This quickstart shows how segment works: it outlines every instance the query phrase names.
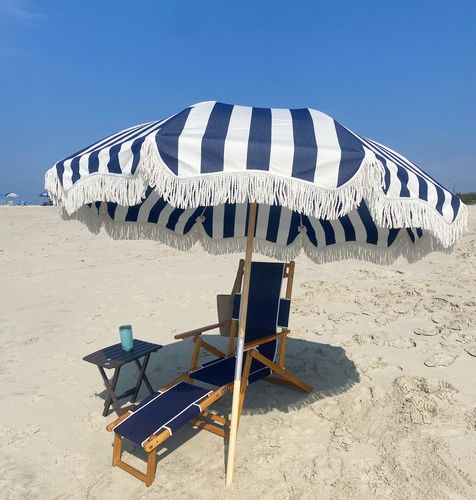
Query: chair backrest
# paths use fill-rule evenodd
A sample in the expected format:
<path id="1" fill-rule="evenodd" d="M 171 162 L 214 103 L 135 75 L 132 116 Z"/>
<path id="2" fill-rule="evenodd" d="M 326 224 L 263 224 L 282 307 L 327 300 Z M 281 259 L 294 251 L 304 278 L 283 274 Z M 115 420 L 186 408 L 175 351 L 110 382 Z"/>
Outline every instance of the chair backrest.
<path id="1" fill-rule="evenodd" d="M 286 328 L 288 324 L 290 308 L 290 297 L 282 298 L 281 293 L 283 280 L 286 276 L 286 263 L 252 262 L 251 267 L 247 319 L 245 331 L 245 342 L 260 339 L 277 333 L 279 328 Z M 257 348 L 262 354 L 270 359 L 275 359 L 277 342 L 269 342 Z M 241 294 L 236 294 L 233 311 L 233 318 L 238 321 L 241 301 Z"/>

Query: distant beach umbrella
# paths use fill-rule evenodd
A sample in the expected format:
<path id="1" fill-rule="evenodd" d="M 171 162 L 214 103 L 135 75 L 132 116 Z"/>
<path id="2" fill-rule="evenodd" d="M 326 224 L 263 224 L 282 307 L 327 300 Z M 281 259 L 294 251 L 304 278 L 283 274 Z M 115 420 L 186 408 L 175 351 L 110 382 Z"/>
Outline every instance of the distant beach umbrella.
<path id="1" fill-rule="evenodd" d="M 391 262 L 401 255 L 413 262 L 433 250 L 450 251 L 462 236 L 466 223 L 466 209 L 459 199 L 416 165 L 390 148 L 353 132 L 323 113 L 312 109 L 274 109 L 237 106 L 215 102 L 205 102 L 191 106 L 164 120 L 151 122 L 129 128 L 99 141 L 55 164 L 46 174 L 46 189 L 65 217 L 83 220 L 94 232 L 103 227 L 115 238 L 151 238 L 182 249 L 189 249 L 196 241 L 213 254 L 246 250 L 244 284 L 248 281 L 252 251 L 287 261 L 303 251 L 317 263 L 348 258 L 366 259 L 379 263 Z M 240 385 L 241 365 L 236 363 L 227 484 L 231 480 L 237 424 L 237 391 Z M 243 305 L 240 315 L 238 358 L 242 352 L 246 309 Z"/>
<path id="2" fill-rule="evenodd" d="M 46 190 L 37 195 L 40 197 L 45 198 L 45 200 L 42 204 L 42 206 L 49 206 L 53 205 L 53 203 L 50 197 L 48 192 Z"/>
<path id="3" fill-rule="evenodd" d="M 9 192 L 4 195 L 5 199 L 6 197 L 7 203 L 8 205 L 13 206 L 15 202 L 16 201 L 14 200 L 20 196 L 16 193 L 12 192 Z"/>

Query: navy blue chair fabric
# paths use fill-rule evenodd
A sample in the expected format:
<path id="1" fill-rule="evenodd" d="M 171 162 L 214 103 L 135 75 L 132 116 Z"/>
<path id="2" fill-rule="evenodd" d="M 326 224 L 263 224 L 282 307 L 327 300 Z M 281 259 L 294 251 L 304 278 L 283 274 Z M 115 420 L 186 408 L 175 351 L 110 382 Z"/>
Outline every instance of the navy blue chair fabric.
<path id="1" fill-rule="evenodd" d="M 281 289 L 285 266 L 283 263 L 253 262 L 251 266 L 250 284 L 246 327 L 245 332 L 245 342 L 247 342 L 271 335 L 276 333 Z M 238 319 L 237 315 L 234 319 Z"/>
<path id="2" fill-rule="evenodd" d="M 287 326 L 289 317 L 290 301 L 280 297 L 283 277 L 285 269 L 285 264 L 281 263 L 253 262 L 251 266 L 250 286 L 246 327 L 245 334 L 245 342 L 259 339 L 277 333 L 278 326 Z M 232 356 L 209 362 L 190 374 L 191 378 L 216 386 L 221 386 L 233 382 L 236 358 Z M 258 361 L 253 359 L 249 379 L 249 383 L 271 375 L 271 370 Z M 273 341 L 258 347 L 258 351 L 273 362 L 276 354 L 277 342 Z M 240 294 L 236 294 L 233 310 L 233 319 L 238 319 L 241 299 Z"/>
<path id="3" fill-rule="evenodd" d="M 231 355 L 230 357 L 220 358 L 203 365 L 203 366 L 195 371 L 190 373 L 190 377 L 196 380 L 219 387 L 233 382 L 235 369 L 236 357 Z M 258 361 L 253 360 L 250 371 L 249 382 L 250 383 L 265 377 L 271 374 L 271 370 Z"/>
<path id="4" fill-rule="evenodd" d="M 277 326 L 282 328 L 286 328 L 289 326 L 289 322 L 290 310 L 291 301 L 290 299 L 282 298 L 280 300 L 278 318 L 278 324 Z"/>
<path id="5" fill-rule="evenodd" d="M 280 298 L 279 306 L 278 321 L 278 326 L 284 328 L 288 327 L 290 310 L 290 299 L 284 298 Z M 241 305 L 241 294 L 237 293 L 234 297 L 232 316 L 233 319 L 238 320 L 239 318 L 239 313 Z"/>
<path id="6" fill-rule="evenodd" d="M 151 435 L 156 434 L 167 428 L 172 434 L 190 420 L 201 413 L 200 401 L 213 392 L 185 382 L 182 382 L 165 391 L 157 393 L 149 397 L 134 409 L 133 413 L 114 428 L 114 432 L 136 443 L 142 445 Z"/>

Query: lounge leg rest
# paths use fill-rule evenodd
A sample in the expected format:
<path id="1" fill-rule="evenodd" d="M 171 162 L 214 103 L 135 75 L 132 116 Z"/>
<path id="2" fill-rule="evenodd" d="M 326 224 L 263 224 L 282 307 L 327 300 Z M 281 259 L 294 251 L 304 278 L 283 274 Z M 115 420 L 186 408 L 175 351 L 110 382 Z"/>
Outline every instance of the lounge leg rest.
<path id="1" fill-rule="evenodd" d="M 146 473 L 144 473 L 122 460 L 122 443 L 123 439 L 119 434 L 115 433 L 114 436 L 114 441 L 112 467 L 117 466 L 145 483 L 147 487 L 151 486 L 155 478 L 157 459 L 157 453 L 156 449 L 160 443 L 150 451 L 147 452 L 147 466 Z M 162 441 L 164 441 L 171 435 L 168 431 L 164 431 L 157 437 L 162 436 Z"/>
<path id="2" fill-rule="evenodd" d="M 160 433 L 151 435 L 142 443 L 143 448 L 147 454 L 147 468 L 145 473 L 128 464 L 122 460 L 122 442 L 125 437 L 117 432 L 123 432 L 123 422 L 129 416 L 142 426 L 141 415 L 136 409 L 137 413 L 133 412 L 128 412 L 112 422 L 106 427 L 108 431 L 114 431 L 114 440 L 112 465 L 120 468 L 142 481 L 149 487 L 153 483 L 156 471 L 157 455 L 157 448 L 172 435 L 171 431 L 167 429 L 163 429 Z M 215 434 L 225 437 L 228 435 L 229 420 L 225 418 L 205 410 L 209 406 L 226 393 L 231 388 L 227 385 L 222 387 L 211 393 L 196 405 L 198 414 L 189 420 L 198 428 L 207 430 Z M 182 382 L 182 389 L 191 390 L 193 386 Z M 170 388 L 170 394 L 173 393 L 174 388 Z M 131 438 L 126 432 L 126 437 Z M 177 389 L 180 384 L 174 387 Z"/>

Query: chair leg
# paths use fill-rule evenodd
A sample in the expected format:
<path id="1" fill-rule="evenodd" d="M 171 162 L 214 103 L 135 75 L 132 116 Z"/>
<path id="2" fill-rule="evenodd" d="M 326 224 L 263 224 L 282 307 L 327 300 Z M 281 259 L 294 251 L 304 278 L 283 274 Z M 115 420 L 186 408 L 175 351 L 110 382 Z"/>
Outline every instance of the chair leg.
<path id="1" fill-rule="evenodd" d="M 253 351 L 250 351 L 251 355 L 256 359 L 273 370 L 284 378 L 290 381 L 290 382 L 304 391 L 310 393 L 314 392 L 313 388 L 302 381 L 277 364 L 271 361 L 254 349 Z"/>
<path id="2" fill-rule="evenodd" d="M 148 457 L 147 462 L 147 468 L 145 474 L 134 467 L 122 461 L 121 457 L 122 451 L 122 442 L 123 438 L 115 432 L 114 437 L 114 441 L 112 463 L 113 467 L 117 466 L 145 483 L 147 487 L 151 486 L 155 478 L 157 459 L 157 451 L 155 447 L 151 452 L 147 452 Z"/>
<path id="3" fill-rule="evenodd" d="M 146 476 L 146 480 L 145 482 L 147 487 L 151 486 L 154 480 L 156 471 L 157 453 L 156 449 L 148 453 L 147 469 Z"/>
<path id="4" fill-rule="evenodd" d="M 283 330 L 281 334 L 280 344 L 279 353 L 279 364 L 283 369 L 285 366 L 285 358 L 287 342 L 287 330 Z"/>
<path id="5" fill-rule="evenodd" d="M 112 465 L 113 467 L 117 465 L 120 461 L 121 459 L 122 437 L 115 433 L 114 436 L 113 456 L 112 461 Z"/>
<path id="6" fill-rule="evenodd" d="M 302 388 L 298 387 L 293 383 L 289 380 L 281 377 L 279 376 L 270 375 L 264 379 L 268 382 L 279 385 L 288 387 L 294 389 L 300 389 Z"/>

